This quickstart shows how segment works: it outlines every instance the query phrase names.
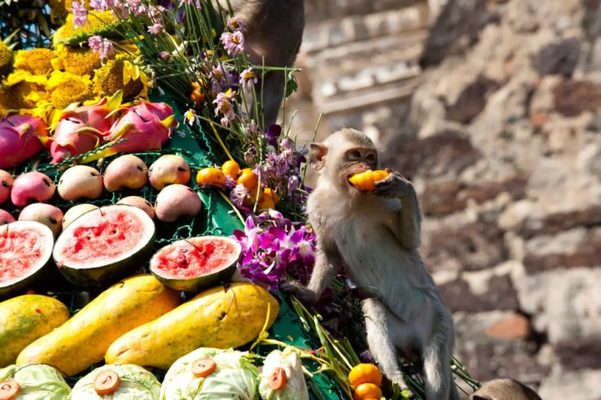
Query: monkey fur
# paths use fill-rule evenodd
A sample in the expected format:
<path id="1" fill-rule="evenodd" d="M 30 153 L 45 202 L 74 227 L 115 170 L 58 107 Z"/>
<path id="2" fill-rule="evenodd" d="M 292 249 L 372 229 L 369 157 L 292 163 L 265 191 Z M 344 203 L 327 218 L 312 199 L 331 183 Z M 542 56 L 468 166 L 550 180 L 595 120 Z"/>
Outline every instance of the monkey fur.
<path id="1" fill-rule="evenodd" d="M 236 17 L 240 17 L 246 24 L 245 38 L 246 50 L 253 64 L 280 67 L 292 67 L 300 47 L 305 23 L 304 14 L 304 0 L 230 0 L 229 2 Z M 263 86 L 263 104 L 265 119 L 264 129 L 275 123 L 277 118 L 284 93 L 285 77 L 284 72 L 272 71 L 267 73 L 263 82 L 256 85 L 257 95 L 261 97 L 260 91 Z M 228 10 L 228 0 L 217 0 L 222 10 Z M 256 72 L 260 77 L 260 71 Z"/>
<path id="2" fill-rule="evenodd" d="M 486 383 L 478 390 L 470 396 L 470 400 L 542 400 L 540 396 L 530 388 L 515 380 L 511 379 L 496 379 Z"/>
<path id="3" fill-rule="evenodd" d="M 412 184 L 397 172 L 392 172 L 384 180 L 377 182 L 375 192 L 361 192 L 348 183 L 348 178 L 357 173 L 377 168 L 378 156 L 373 142 L 363 133 L 350 129 L 344 129 L 331 135 L 321 144 L 311 144 L 311 162 L 318 171 L 318 181 L 307 202 L 308 218 L 316 233 L 318 248 L 314 270 L 306 288 L 296 281 L 284 284 L 283 289 L 307 303 L 316 302 L 338 272 L 344 270 L 365 296 L 362 305 L 370 351 L 385 375 L 403 389 L 407 389 L 398 360 L 398 356 L 421 361 L 426 385 L 426 400 L 454 400 L 459 398 L 451 373 L 450 364 L 454 342 L 453 320 L 451 314 L 441 301 L 438 290 L 422 262 L 419 253 L 421 216 L 417 196 Z"/>

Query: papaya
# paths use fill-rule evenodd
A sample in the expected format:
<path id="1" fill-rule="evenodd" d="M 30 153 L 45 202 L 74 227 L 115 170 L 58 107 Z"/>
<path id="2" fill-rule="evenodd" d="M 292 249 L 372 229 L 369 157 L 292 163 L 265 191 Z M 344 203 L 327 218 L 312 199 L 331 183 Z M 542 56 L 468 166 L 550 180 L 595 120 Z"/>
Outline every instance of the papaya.
<path id="1" fill-rule="evenodd" d="M 103 292 L 57 329 L 38 339 L 23 349 L 16 360 L 17 365 L 41 363 L 56 367 L 69 377 L 75 375 L 103 360 L 104 355 L 110 344 L 125 333 L 164 314 L 179 305 L 179 293 L 163 286 L 154 276 L 147 274 L 128 278 L 115 284 Z"/>
<path id="2" fill-rule="evenodd" d="M 279 312 L 279 305 L 276 299 L 264 289 L 251 283 L 241 282 L 223 286 L 214 287 L 202 292 L 189 301 L 153 321 L 136 328 L 117 339 L 107 350 L 104 361 L 109 364 L 130 364 L 167 369 L 180 357 L 200 347 L 209 347 L 225 349 L 239 347 L 256 339 L 267 321 L 268 329 L 273 324 Z"/>
<path id="3" fill-rule="evenodd" d="M 4 301 L 0 303 L 0 367 L 5 367 L 15 362 L 21 350 L 38 338 L 48 333 L 62 324 L 69 318 L 69 310 L 63 303 L 51 297 L 34 294 L 27 294 Z"/>

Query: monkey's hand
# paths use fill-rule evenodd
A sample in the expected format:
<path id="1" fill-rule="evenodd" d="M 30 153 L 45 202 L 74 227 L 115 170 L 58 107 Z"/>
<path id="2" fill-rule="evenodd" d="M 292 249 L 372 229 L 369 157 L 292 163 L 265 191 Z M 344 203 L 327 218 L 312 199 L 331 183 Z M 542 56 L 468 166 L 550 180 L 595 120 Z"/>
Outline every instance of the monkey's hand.
<path id="1" fill-rule="evenodd" d="M 373 193 L 379 196 L 393 198 L 401 198 L 409 195 L 415 192 L 413 186 L 409 180 L 404 177 L 397 171 L 391 171 L 389 175 L 385 179 L 375 182 L 375 186 L 376 188 Z"/>
<path id="2" fill-rule="evenodd" d="M 319 297 L 311 290 L 307 288 L 297 281 L 291 281 L 280 284 L 280 289 L 285 293 L 296 296 L 300 301 L 308 305 L 312 305 L 316 303 Z"/>

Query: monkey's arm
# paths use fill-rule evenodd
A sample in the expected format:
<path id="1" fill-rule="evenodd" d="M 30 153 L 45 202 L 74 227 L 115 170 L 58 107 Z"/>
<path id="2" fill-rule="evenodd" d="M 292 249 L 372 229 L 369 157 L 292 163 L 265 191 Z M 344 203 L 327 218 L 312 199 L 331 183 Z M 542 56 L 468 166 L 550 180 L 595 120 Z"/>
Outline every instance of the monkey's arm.
<path id="1" fill-rule="evenodd" d="M 334 243 L 323 246 L 321 246 L 317 252 L 314 268 L 308 285 L 305 287 L 297 281 L 286 282 L 281 285 L 282 290 L 299 298 L 303 303 L 310 304 L 316 303 L 325 289 L 329 286 L 331 282 L 338 272 L 342 269 L 343 263 L 342 258 Z"/>
<path id="2" fill-rule="evenodd" d="M 395 227 L 394 232 L 402 247 L 408 250 L 416 249 L 420 246 L 421 224 L 421 213 L 417 196 L 414 188 L 410 181 L 403 177 L 400 173 L 393 171 L 388 177 L 383 180 L 376 183 L 376 189 L 374 193 L 380 196 L 392 198 L 399 198 L 402 206 L 398 216 L 397 226 Z"/>

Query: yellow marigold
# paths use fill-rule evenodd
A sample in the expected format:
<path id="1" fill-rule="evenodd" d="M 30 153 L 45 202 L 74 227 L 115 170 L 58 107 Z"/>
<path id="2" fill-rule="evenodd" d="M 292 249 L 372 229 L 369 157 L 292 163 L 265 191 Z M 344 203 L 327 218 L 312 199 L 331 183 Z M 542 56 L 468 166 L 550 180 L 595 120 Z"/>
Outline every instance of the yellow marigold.
<path id="1" fill-rule="evenodd" d="M 144 72 L 138 67 L 126 60 L 122 59 L 110 60 L 102 67 L 96 71 L 94 79 L 94 90 L 97 95 L 101 96 L 111 96 L 119 90 L 123 90 L 123 96 L 124 100 L 130 100 L 136 97 L 147 97 L 148 79 Z"/>
<path id="2" fill-rule="evenodd" d="M 51 61 L 53 57 L 53 53 L 50 49 L 40 48 L 33 49 L 16 51 L 14 55 L 14 67 L 17 69 L 21 69 L 29 72 L 35 75 L 46 75 L 52 71 L 52 66 Z"/>
<path id="3" fill-rule="evenodd" d="M 4 42 L 0 41 L 0 77 L 6 74 L 9 72 L 12 65 L 13 57 L 12 52 L 8 46 Z"/>
<path id="4" fill-rule="evenodd" d="M 63 71 L 82 76 L 85 75 L 94 76 L 94 70 L 101 67 L 101 63 L 100 56 L 88 48 L 78 48 L 67 46 L 60 44 L 55 51 L 57 57 L 56 60 L 53 64 L 55 68 Z"/>
<path id="5" fill-rule="evenodd" d="M 87 21 L 83 26 L 75 27 L 73 23 L 73 14 L 68 14 L 65 24 L 56 31 L 53 36 L 53 44 L 55 47 L 60 43 L 65 42 L 76 36 L 83 35 L 90 36 L 110 30 L 111 26 L 116 23 L 117 19 L 112 13 L 112 11 L 105 11 L 101 12 L 97 11 L 89 11 Z"/>
<path id="6" fill-rule="evenodd" d="M 36 107 L 41 103 L 47 100 L 48 96 L 45 86 L 32 82 L 22 81 L 8 89 L 8 100 L 13 109 L 28 109 Z"/>
<path id="7" fill-rule="evenodd" d="M 79 103 L 94 97 L 92 89 L 92 82 L 89 77 L 76 75 L 66 72 L 54 71 L 48 81 L 47 87 L 51 94 L 51 98 L 50 101 L 55 108 L 62 109 L 75 102 Z"/>

